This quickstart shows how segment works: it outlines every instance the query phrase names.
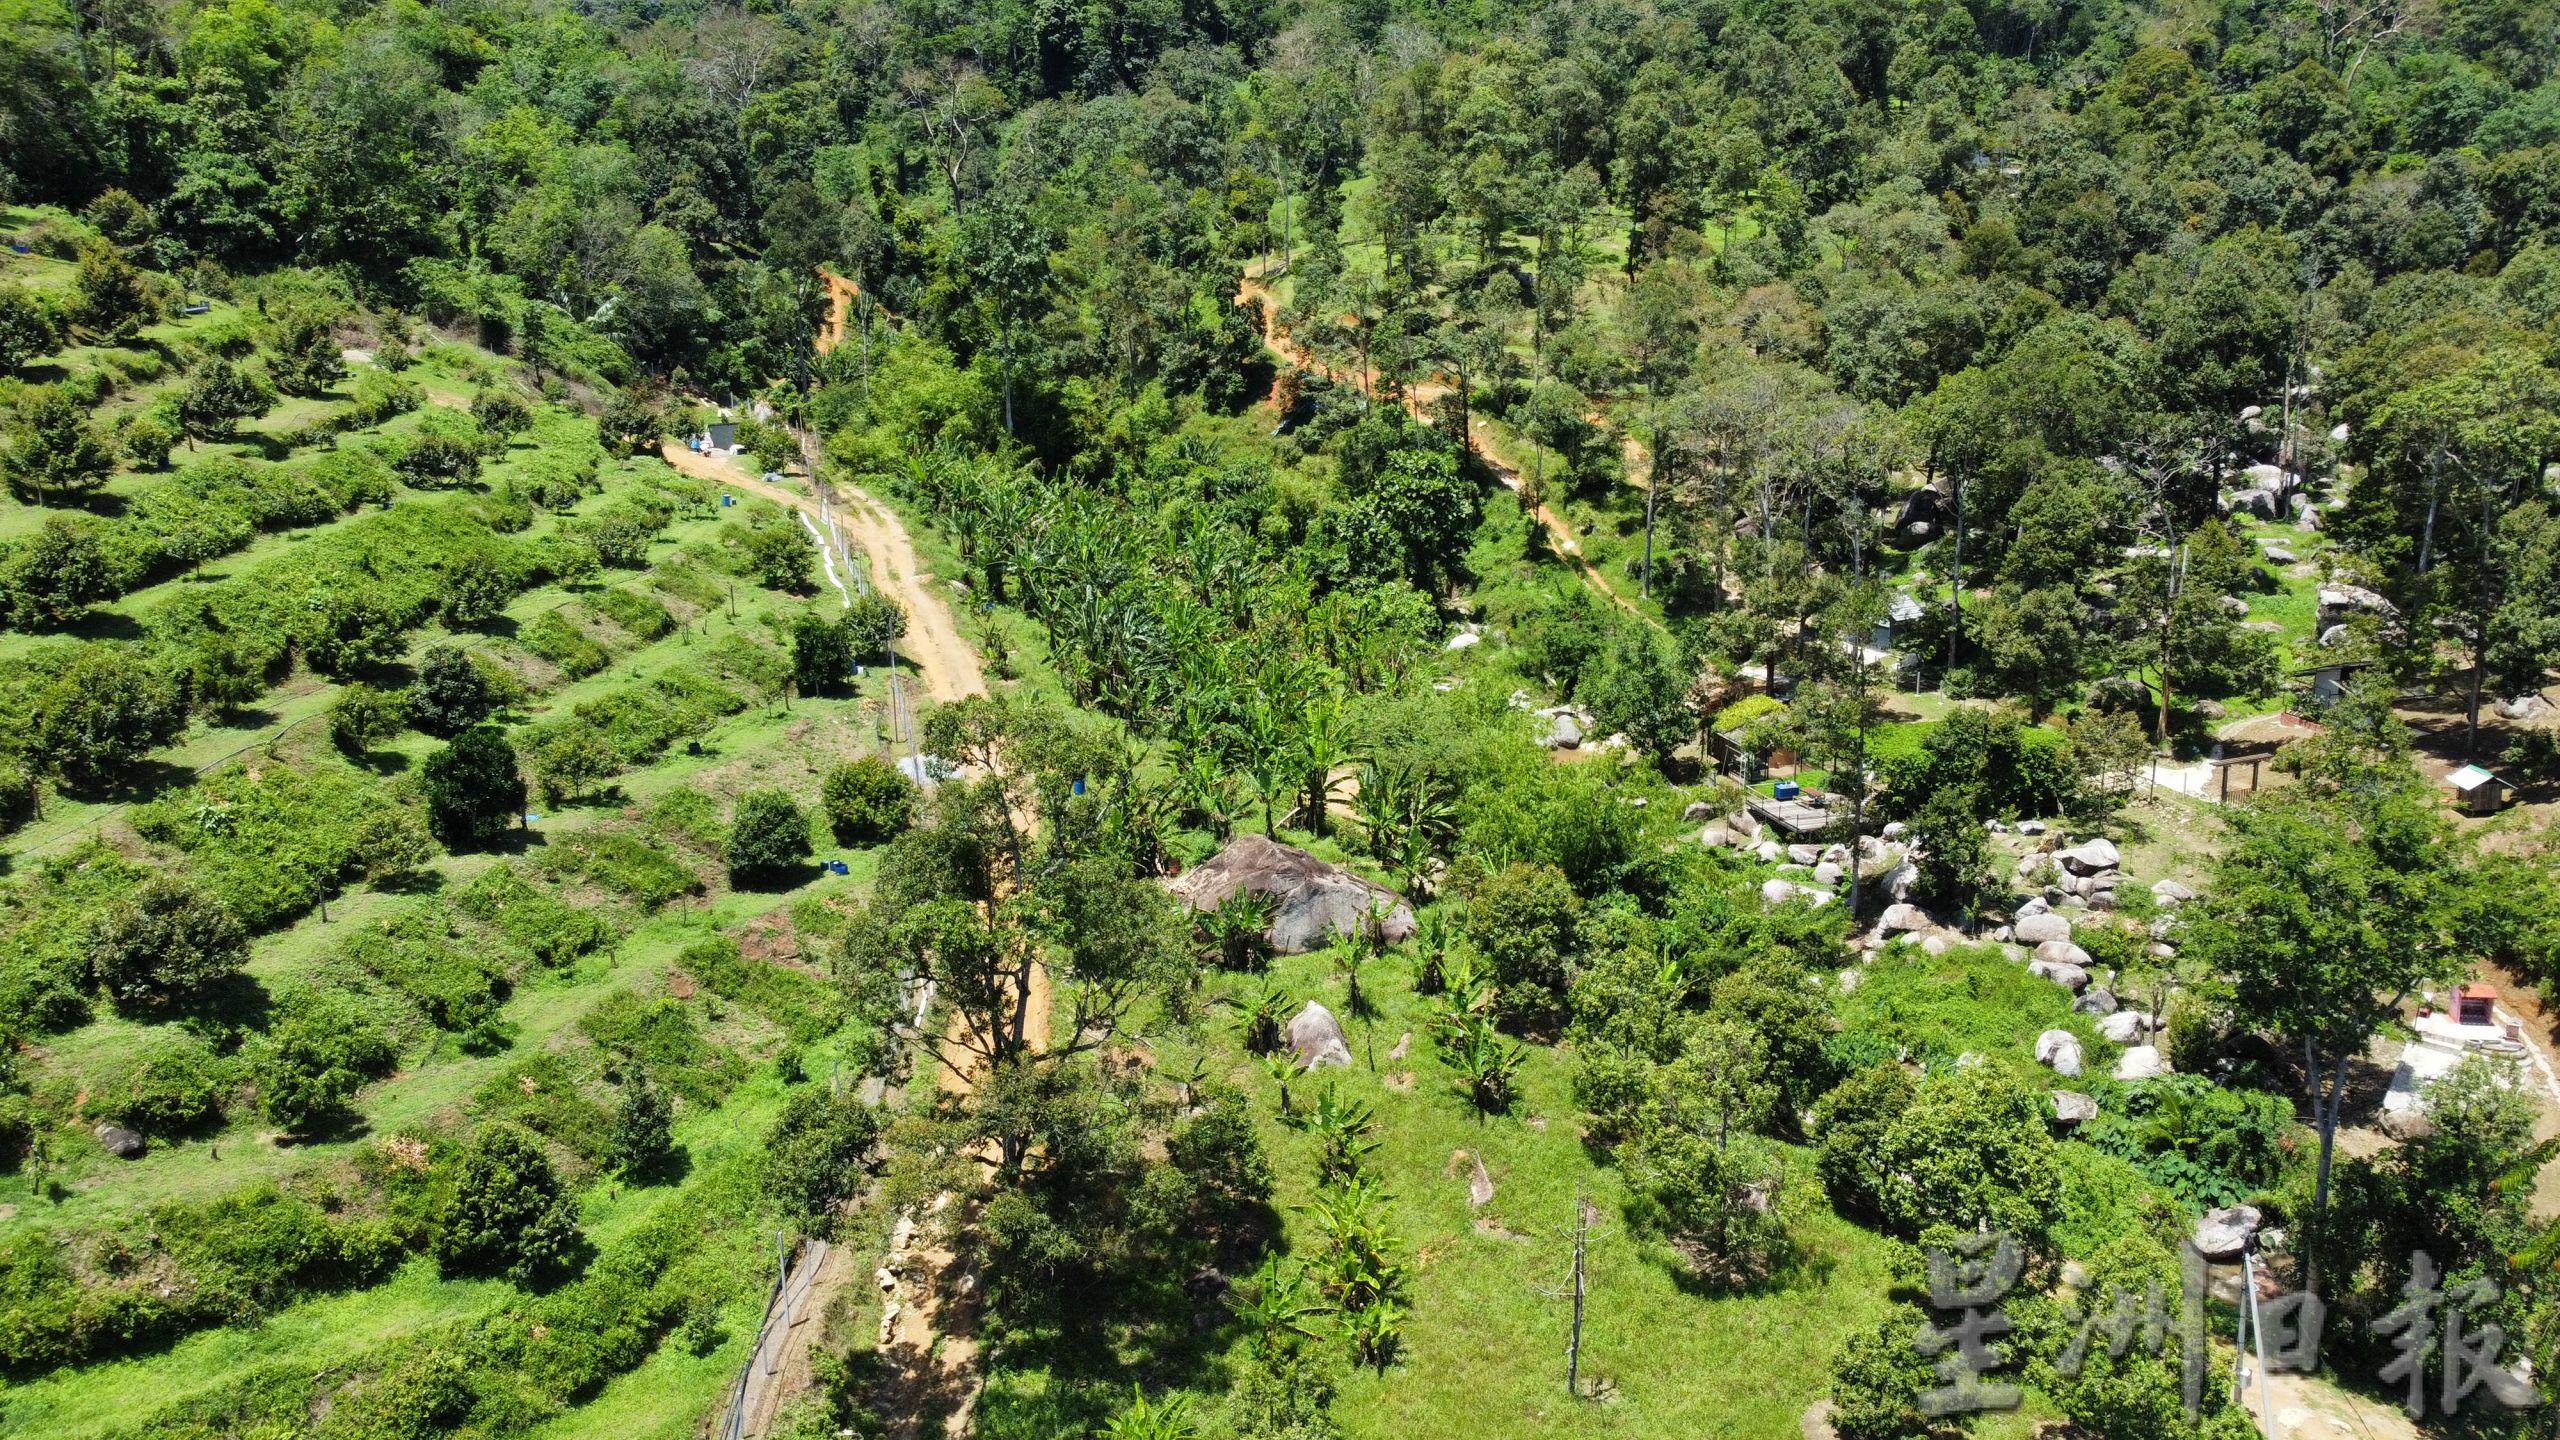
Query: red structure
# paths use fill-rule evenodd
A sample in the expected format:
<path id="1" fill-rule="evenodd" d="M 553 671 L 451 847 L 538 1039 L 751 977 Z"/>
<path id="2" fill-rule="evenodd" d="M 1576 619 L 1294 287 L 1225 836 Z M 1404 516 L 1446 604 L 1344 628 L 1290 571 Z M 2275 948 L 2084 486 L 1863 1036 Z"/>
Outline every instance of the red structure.
<path id="1" fill-rule="evenodd" d="M 2455 1018 L 2459 1024 L 2488 1026 L 2494 1023 L 2494 1007 L 2496 993 L 2493 987 L 2485 983 L 2475 981 L 2463 984 L 2455 992 Z"/>

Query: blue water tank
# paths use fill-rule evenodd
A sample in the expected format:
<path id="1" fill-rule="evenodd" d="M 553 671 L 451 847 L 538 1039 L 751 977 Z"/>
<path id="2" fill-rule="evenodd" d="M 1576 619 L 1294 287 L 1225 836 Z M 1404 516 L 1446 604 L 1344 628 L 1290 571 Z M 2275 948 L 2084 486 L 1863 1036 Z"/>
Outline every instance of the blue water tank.
<path id="1" fill-rule="evenodd" d="M 1779 800 L 1793 800 L 1799 797 L 1800 788 L 1797 782 L 1792 780 L 1780 780 L 1773 783 L 1773 797 Z"/>

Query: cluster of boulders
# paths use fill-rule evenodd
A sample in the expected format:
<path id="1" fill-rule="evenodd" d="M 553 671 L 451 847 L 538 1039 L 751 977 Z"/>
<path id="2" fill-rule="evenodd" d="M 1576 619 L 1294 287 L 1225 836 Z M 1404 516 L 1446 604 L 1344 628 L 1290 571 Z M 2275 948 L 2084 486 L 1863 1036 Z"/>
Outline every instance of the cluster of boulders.
<path id="1" fill-rule="evenodd" d="M 1716 818 L 1705 802 L 1693 802 L 1683 814 L 1686 821 L 1708 820 L 1699 838 L 1708 847 L 1728 847 L 1751 852 L 1762 861 L 1779 867 L 1778 874 L 1762 884 L 1763 902 L 1775 907 L 1799 898 L 1817 906 L 1830 902 L 1850 880 L 1853 854 L 1847 843 L 1817 844 L 1780 842 L 1747 810 Z M 1887 912 L 1914 910 L 1904 903 L 1918 879 L 1908 845 L 1902 838 L 1900 825 L 1886 826 L 1886 837 L 1860 837 L 1854 859 L 1860 889 L 1893 902 Z M 1927 928 L 1925 922 L 1911 928 Z"/>
<path id="2" fill-rule="evenodd" d="M 2067 895 L 2094 910 L 2115 909 L 2121 860 L 2117 847 L 2100 836 L 2078 845 L 2029 852 L 2017 861 L 2016 876 L 2023 881 L 2049 875 L 2047 902 L 2059 905 Z"/>
<path id="3" fill-rule="evenodd" d="M 2401 612 L 2388 599 L 2364 587 L 2340 583 L 2319 586 L 2315 622 L 2316 642 L 2323 647 L 2334 647 L 2348 638 L 2348 620 L 2359 614 L 2374 615 L 2380 626 L 2380 639 L 2387 643 L 2405 643 L 2407 632 Z"/>
<path id="4" fill-rule="evenodd" d="M 1539 723 L 1538 741 L 1545 749 L 1580 749 L 1597 734 L 1597 719 L 1587 707 L 1571 704 L 1537 707 L 1528 691 L 1514 690 L 1508 701 L 1510 708 L 1530 713 Z M 1593 744 L 1596 749 L 1627 748 L 1632 742 L 1623 732 L 1610 734 Z"/>

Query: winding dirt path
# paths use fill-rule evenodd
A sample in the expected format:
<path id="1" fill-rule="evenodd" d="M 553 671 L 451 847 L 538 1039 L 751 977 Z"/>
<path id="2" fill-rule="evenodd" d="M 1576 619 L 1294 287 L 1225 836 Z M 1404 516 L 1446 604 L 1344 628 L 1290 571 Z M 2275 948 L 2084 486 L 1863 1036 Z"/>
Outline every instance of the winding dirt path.
<path id="1" fill-rule="evenodd" d="M 938 703 L 988 693 L 978 656 L 962 637 L 947 600 L 932 586 L 902 523 L 894 513 L 858 487 L 839 482 L 829 482 L 835 518 L 864 557 L 874 588 L 898 600 L 907 613 L 908 632 L 897 647 L 923 677 L 928 695 Z M 703 455 L 671 441 L 661 446 L 661 456 L 679 471 L 784 505 L 819 521 L 826 513 L 813 496 L 767 482 L 728 459 Z"/>
<path id="2" fill-rule="evenodd" d="M 977 1278 L 938 1230 L 937 1212 L 963 1201 L 945 1193 L 922 1224 L 902 1218 L 885 1269 L 890 1278 L 879 1348 L 894 1368 L 890 1435 L 909 1440 L 922 1434 L 927 1413 L 942 1411 L 946 1438 L 968 1435 L 980 1378 L 975 1334 Z M 828 504 L 750 473 L 726 457 L 707 456 L 670 442 L 660 452 L 679 471 L 784 505 L 817 523 L 831 516 L 864 559 L 873 588 L 900 601 L 909 623 L 898 652 L 911 662 L 930 698 L 938 703 L 989 693 L 977 654 L 962 637 L 949 602 L 932 582 L 899 516 L 855 485 L 827 481 Z M 742 1434 L 751 1440 L 764 1434 L 788 1401 L 812 1384 L 808 1353 L 822 1325 L 811 1323 L 855 1277 L 849 1260 L 821 1268 L 786 1316 L 770 1356 L 760 1353 L 753 1363 L 774 1379 L 758 1388 Z M 1046 967 L 1035 963 L 1028 978 L 1023 1034 L 1034 1053 L 1047 1047 L 1053 988 Z M 946 1092 L 965 1096 L 975 1083 L 975 1065 L 946 1033 L 938 1083 Z"/>
<path id="3" fill-rule="evenodd" d="M 1247 273 L 1240 282 L 1236 301 L 1261 305 L 1269 324 L 1264 347 L 1285 363 L 1332 375 L 1333 366 L 1288 331 L 1277 319 L 1279 304 L 1261 277 Z M 1547 532 L 1551 549 L 1575 565 L 1586 584 L 1630 614 L 1641 614 L 1637 607 L 1611 585 L 1603 574 L 1584 557 L 1570 521 L 1541 501 L 1531 511 Z M 1502 455 L 1488 427 L 1470 414 L 1469 443 L 1498 479 L 1527 505 L 1527 490 L 1519 467 Z M 1429 424 L 1429 406 L 1452 393 L 1452 386 L 1435 378 L 1407 386 L 1403 404 L 1416 419 Z M 1644 450 L 1631 435 L 1625 439 L 1631 470 Z M 1374 372 L 1363 377 L 1363 389 L 1374 389 Z"/>

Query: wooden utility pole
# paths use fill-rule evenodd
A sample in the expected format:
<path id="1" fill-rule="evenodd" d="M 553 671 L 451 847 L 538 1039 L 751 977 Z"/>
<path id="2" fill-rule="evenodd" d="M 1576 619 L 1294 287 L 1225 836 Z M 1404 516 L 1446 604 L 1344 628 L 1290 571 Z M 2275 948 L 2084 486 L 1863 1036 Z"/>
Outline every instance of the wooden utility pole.
<path id="1" fill-rule="evenodd" d="M 1594 1209 L 1579 1184 L 1577 1188 L 1571 1297 L 1572 1307 L 1571 1331 L 1567 1351 L 1569 1395 L 1579 1396 L 1578 1367 L 1587 1290 L 1587 1237 Z"/>

